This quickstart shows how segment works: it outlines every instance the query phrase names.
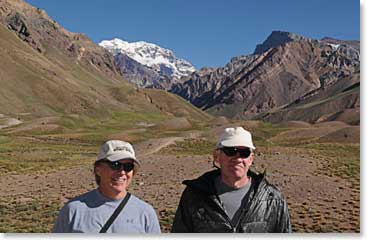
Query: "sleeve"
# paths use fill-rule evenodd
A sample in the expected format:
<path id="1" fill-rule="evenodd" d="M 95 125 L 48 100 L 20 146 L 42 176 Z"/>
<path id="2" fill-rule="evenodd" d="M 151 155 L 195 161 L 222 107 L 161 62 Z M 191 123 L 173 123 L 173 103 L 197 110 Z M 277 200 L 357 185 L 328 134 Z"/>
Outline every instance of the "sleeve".
<path id="1" fill-rule="evenodd" d="M 150 207 L 148 213 L 148 220 L 149 218 L 148 224 L 147 224 L 145 229 L 146 233 L 161 233 L 161 231 L 159 221 L 154 209 L 152 206 L 148 206 Z"/>
<path id="2" fill-rule="evenodd" d="M 180 200 L 178 208 L 177 208 L 173 223 L 171 230 L 172 233 L 192 233 L 193 231 L 193 227 L 189 210 L 189 206 L 190 206 L 189 200 L 191 199 L 190 195 L 193 195 L 189 193 L 191 192 L 189 188 L 186 188 L 183 193 Z"/>
<path id="3" fill-rule="evenodd" d="M 292 231 L 292 230 L 289 213 L 288 210 L 288 206 L 286 201 L 283 197 L 282 201 L 280 201 L 277 223 L 277 232 L 282 233 L 291 233 Z"/>
<path id="4" fill-rule="evenodd" d="M 60 211 L 56 221 L 53 227 L 52 233 L 67 233 L 71 232 L 70 225 L 69 213 L 70 209 L 68 205 L 65 205 Z"/>

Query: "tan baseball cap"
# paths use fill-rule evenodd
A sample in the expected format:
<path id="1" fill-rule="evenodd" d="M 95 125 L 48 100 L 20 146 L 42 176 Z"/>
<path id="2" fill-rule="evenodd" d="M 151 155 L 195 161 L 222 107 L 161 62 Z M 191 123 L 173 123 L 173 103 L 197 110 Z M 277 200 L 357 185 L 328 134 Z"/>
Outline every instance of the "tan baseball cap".
<path id="1" fill-rule="evenodd" d="M 97 161 L 104 159 L 106 159 L 113 162 L 125 159 L 132 159 L 137 165 L 141 166 L 141 165 L 140 161 L 136 159 L 135 152 L 131 144 L 127 142 L 119 140 L 111 140 L 107 141 L 101 146 L 100 151 L 97 158 Z"/>

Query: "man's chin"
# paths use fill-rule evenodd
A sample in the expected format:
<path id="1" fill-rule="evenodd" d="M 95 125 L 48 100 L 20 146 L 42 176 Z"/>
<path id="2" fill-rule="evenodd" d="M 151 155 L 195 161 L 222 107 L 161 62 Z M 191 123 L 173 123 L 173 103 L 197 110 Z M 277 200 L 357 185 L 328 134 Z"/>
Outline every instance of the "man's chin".
<path id="1" fill-rule="evenodd" d="M 236 177 L 240 179 L 241 178 L 245 177 L 246 175 L 243 170 L 235 170 L 231 172 L 231 175 L 234 177 Z"/>
<path id="2" fill-rule="evenodd" d="M 241 173 L 243 173 L 241 174 L 245 173 L 245 170 L 243 166 L 235 165 L 237 166 L 232 166 L 234 167 L 230 168 L 232 172 Z"/>
<path id="3" fill-rule="evenodd" d="M 118 191 L 122 191 L 126 189 L 127 188 L 127 184 L 125 183 L 112 183 L 112 188 L 113 188 Z"/>

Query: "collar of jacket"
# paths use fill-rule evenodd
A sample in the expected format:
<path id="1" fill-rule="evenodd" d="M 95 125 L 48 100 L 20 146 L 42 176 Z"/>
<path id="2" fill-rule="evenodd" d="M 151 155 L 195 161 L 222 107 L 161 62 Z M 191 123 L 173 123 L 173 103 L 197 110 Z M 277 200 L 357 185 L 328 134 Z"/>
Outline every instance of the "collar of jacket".
<path id="1" fill-rule="evenodd" d="M 182 183 L 192 188 L 206 193 L 210 195 L 216 195 L 216 191 L 214 181 L 215 178 L 220 175 L 220 169 L 216 169 L 205 173 L 196 179 L 183 181 Z M 264 179 L 265 181 L 265 172 L 263 173 L 256 173 L 250 170 L 249 170 L 247 174 L 248 176 L 252 178 L 252 182 L 254 185 L 255 192 L 259 185 Z"/>

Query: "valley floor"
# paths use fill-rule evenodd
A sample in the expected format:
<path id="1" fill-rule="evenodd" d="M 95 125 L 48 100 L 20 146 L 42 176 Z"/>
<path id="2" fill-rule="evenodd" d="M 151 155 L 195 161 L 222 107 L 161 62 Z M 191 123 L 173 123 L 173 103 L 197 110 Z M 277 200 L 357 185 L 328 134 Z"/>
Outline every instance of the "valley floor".
<path id="1" fill-rule="evenodd" d="M 295 144 L 290 142 L 274 144 L 274 136 L 280 136 L 293 129 L 284 129 L 280 132 L 272 130 L 254 130 L 258 135 L 262 135 L 263 139 L 255 141 L 258 145 L 256 153 L 254 170 L 261 172 L 265 170 L 269 180 L 282 190 L 288 202 L 294 232 L 360 232 L 360 198 L 359 165 L 359 143 L 316 143 L 310 138 L 301 144 Z M 175 211 L 184 187 L 181 183 L 183 180 L 197 177 L 206 171 L 212 169 L 212 157 L 210 153 L 214 144 L 209 136 L 218 133 L 222 126 L 204 131 L 189 131 L 172 136 L 144 140 L 134 144 L 137 154 L 143 165 L 142 169 L 135 177 L 129 191 L 150 203 L 155 209 L 158 215 L 163 232 L 169 232 Z M 95 157 L 86 143 L 88 155 L 81 163 L 74 166 L 51 168 L 44 172 L 1 172 L 0 181 L 0 232 L 50 232 L 58 211 L 68 199 L 72 198 L 95 187 L 92 165 Z M 2 145 L 0 140 L 0 160 L 17 152 L 9 150 L 1 150 Z M 354 156 L 357 166 L 346 165 L 340 161 L 351 161 Z M 340 153 L 347 154 L 340 158 Z M 271 133 L 269 137 L 265 133 Z"/>

